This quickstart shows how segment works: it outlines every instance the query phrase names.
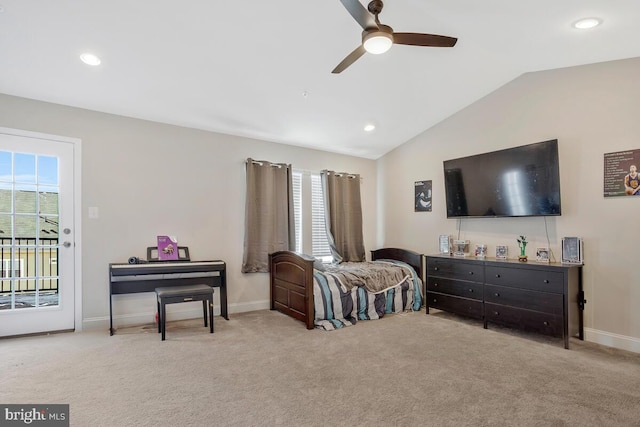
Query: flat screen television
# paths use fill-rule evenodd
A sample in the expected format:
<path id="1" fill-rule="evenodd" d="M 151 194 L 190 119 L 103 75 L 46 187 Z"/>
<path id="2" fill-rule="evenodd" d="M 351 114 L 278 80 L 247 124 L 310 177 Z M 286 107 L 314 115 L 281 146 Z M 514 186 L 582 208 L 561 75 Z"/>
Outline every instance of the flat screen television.
<path id="1" fill-rule="evenodd" d="M 551 140 L 542 142 L 455 159 L 444 161 L 444 175 L 447 213 L 447 218 L 474 217 L 511 217 L 534 216 L 554 216 L 561 215 L 561 201 L 558 154 L 558 140 Z"/>

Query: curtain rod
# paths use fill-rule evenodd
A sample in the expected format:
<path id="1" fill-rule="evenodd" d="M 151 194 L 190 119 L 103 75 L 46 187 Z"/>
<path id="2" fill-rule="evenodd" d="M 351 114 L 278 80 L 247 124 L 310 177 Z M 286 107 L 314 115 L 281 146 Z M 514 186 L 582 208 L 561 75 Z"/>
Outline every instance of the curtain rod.
<path id="1" fill-rule="evenodd" d="M 322 171 L 328 173 L 332 172 L 335 176 L 341 177 L 342 176 L 346 176 L 349 178 L 353 179 L 357 177 L 355 174 L 352 174 L 344 172 L 335 172 L 329 171 L 325 169 L 325 170 Z"/>
<path id="2" fill-rule="evenodd" d="M 246 164 L 251 160 L 252 164 L 256 164 L 261 166 L 265 165 L 263 164 L 268 162 L 269 166 L 281 168 L 284 166 L 288 166 L 287 164 L 283 163 L 275 163 L 263 160 L 256 160 L 249 158 L 245 161 L 245 165 Z"/>

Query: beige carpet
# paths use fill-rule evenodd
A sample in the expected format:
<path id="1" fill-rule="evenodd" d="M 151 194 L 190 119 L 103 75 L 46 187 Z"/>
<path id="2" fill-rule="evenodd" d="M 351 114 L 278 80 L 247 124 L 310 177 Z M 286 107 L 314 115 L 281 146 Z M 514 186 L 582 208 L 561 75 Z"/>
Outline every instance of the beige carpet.
<path id="1" fill-rule="evenodd" d="M 71 426 L 352 426 L 371 425 L 428 426 L 640 426 L 640 355 L 571 339 L 571 350 L 564 350 L 561 340 L 514 332 L 504 328 L 483 329 L 481 323 L 457 318 L 441 312 L 426 316 L 424 312 L 395 315 L 332 332 L 307 331 L 301 323 L 276 312 L 260 311 L 231 315 L 230 322 L 216 316 L 216 332 L 211 336 L 198 320 L 175 322 L 168 328 L 167 341 L 162 342 L 153 325 L 120 330 L 111 338 L 107 331 L 75 333 L 0 340 L 0 403 L 69 403 Z"/>

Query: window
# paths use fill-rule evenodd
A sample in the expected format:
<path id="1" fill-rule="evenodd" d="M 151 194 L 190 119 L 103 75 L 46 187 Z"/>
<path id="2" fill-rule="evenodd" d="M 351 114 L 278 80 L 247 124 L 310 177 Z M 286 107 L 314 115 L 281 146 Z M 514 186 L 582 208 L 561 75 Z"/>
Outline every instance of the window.
<path id="1" fill-rule="evenodd" d="M 14 259 L 13 264 L 13 276 L 11 273 L 11 260 L 9 259 L 2 260 L 0 275 L 1 278 L 20 277 L 24 277 L 23 273 L 24 269 L 24 259 Z"/>
<path id="2" fill-rule="evenodd" d="M 301 198 L 302 192 L 302 173 L 294 170 L 292 177 L 293 192 L 294 214 L 295 230 L 296 234 L 295 251 L 298 252 L 303 252 L 302 247 L 302 202 Z"/>
<path id="3" fill-rule="evenodd" d="M 325 216 L 325 209 L 323 197 L 321 178 L 319 174 L 311 174 L 311 199 L 312 227 L 312 255 L 317 258 L 321 258 L 326 262 L 332 261 L 331 253 L 326 233 Z"/>
<path id="4" fill-rule="evenodd" d="M 295 225 L 296 231 L 296 251 L 309 254 L 326 262 L 332 261 L 332 258 L 326 234 L 325 223 L 325 215 L 321 179 L 320 174 L 295 170 L 292 177 L 293 181 L 293 189 Z"/>

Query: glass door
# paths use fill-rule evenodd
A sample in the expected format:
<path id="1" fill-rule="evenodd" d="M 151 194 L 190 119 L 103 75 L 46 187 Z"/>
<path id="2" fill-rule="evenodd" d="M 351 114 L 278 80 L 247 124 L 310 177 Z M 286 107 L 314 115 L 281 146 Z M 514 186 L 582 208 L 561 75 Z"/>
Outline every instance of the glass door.
<path id="1" fill-rule="evenodd" d="M 74 329 L 74 285 L 73 196 L 73 144 L 14 135 L 0 134 L 0 336 L 6 336 Z"/>

